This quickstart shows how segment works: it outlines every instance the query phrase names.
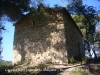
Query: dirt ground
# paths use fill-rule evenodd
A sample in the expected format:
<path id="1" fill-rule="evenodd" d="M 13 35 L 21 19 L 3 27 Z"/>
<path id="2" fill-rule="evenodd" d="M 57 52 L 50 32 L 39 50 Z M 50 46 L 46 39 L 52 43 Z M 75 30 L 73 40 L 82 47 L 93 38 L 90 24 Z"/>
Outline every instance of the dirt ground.
<path id="1" fill-rule="evenodd" d="M 38 75 L 100 75 L 100 64 L 84 64 L 82 65 L 78 64 L 76 65 L 65 66 L 63 65 L 55 65 L 51 66 L 54 68 L 52 68 L 48 71 L 45 70 L 37 74 Z"/>
<path id="2" fill-rule="evenodd" d="M 49 68 L 45 68 L 41 70 L 37 69 L 31 69 L 33 68 L 27 69 L 25 71 L 21 71 L 16 74 L 17 75 L 100 75 L 100 64 L 77 64 L 73 65 L 50 65 Z M 23 66 L 19 67 L 22 68 L 22 67 Z"/>

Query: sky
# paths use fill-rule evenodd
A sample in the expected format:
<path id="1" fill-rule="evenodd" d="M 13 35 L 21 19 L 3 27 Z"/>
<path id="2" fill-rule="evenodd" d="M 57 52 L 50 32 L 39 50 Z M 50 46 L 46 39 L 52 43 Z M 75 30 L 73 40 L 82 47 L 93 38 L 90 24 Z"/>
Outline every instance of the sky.
<path id="1" fill-rule="evenodd" d="M 3 37 L 3 41 L 2 39 L 3 45 L 2 43 L 3 50 L 2 54 L 3 58 L 1 59 L 8 61 L 12 61 L 12 57 L 13 47 L 14 33 L 14 27 L 12 23 L 6 21 L 5 20 L 4 25 L 6 29 L 6 31 L 3 31 L 2 35 Z M 52 7 L 56 4 L 58 4 L 60 6 L 66 7 L 67 2 L 63 1 L 62 3 L 61 0 L 46 0 L 46 2 L 45 3 L 50 5 L 50 7 Z M 92 5 L 96 7 L 100 6 L 100 2 L 99 2 L 96 0 L 84 0 L 84 2 L 83 3 L 91 6 Z M 99 9 L 100 9 L 100 8 L 99 7 Z"/>

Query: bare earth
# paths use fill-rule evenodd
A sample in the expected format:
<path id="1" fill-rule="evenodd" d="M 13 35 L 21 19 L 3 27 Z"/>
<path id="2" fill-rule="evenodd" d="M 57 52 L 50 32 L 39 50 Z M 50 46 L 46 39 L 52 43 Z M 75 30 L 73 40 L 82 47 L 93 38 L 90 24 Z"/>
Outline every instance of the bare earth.
<path id="1" fill-rule="evenodd" d="M 49 69 L 44 69 L 43 71 L 40 70 L 40 71 L 37 72 L 34 72 L 33 71 L 31 73 L 27 74 L 27 75 L 100 75 L 100 64 L 51 65 L 49 66 Z M 26 74 L 25 74 L 26 75 Z"/>

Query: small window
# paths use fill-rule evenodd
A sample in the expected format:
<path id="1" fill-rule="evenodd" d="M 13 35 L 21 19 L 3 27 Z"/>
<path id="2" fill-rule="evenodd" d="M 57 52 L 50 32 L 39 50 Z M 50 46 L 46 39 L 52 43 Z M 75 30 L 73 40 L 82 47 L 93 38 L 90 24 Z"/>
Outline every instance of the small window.
<path id="1" fill-rule="evenodd" d="M 33 25 L 35 25 L 35 21 L 33 21 Z"/>
<path id="2" fill-rule="evenodd" d="M 81 54 L 80 51 L 80 45 L 78 41 L 78 48 L 79 56 Z"/>

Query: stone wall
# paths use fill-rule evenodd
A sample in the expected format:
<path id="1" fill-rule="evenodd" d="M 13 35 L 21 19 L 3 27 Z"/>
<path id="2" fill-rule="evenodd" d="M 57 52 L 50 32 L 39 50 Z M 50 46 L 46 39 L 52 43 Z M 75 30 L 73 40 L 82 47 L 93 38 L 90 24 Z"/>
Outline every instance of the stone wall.
<path id="1" fill-rule="evenodd" d="M 60 12 L 61 13 L 56 13 L 56 20 L 55 20 L 51 22 L 46 25 L 40 26 L 40 24 L 38 24 L 34 25 L 33 20 L 32 22 L 31 14 L 29 14 L 27 15 L 15 24 L 15 30 L 14 41 L 13 58 L 13 64 L 14 64 L 23 60 L 31 61 L 30 62 L 30 64 L 32 64 L 36 65 L 42 62 L 48 62 L 60 64 L 68 63 L 68 57 L 74 56 L 79 54 L 80 52 L 83 56 L 84 55 L 83 44 L 82 40 L 82 36 L 79 32 L 75 26 L 75 25 L 72 19 L 65 14 Z"/>
<path id="2" fill-rule="evenodd" d="M 82 56 L 84 57 L 85 56 L 85 52 L 83 48 L 83 41 L 82 36 L 78 30 L 75 26 L 75 23 L 73 22 L 72 21 L 69 17 L 68 19 L 66 15 L 64 18 L 65 34 L 66 40 L 66 45 L 68 56 L 69 58 L 73 56 L 83 55 Z"/>

